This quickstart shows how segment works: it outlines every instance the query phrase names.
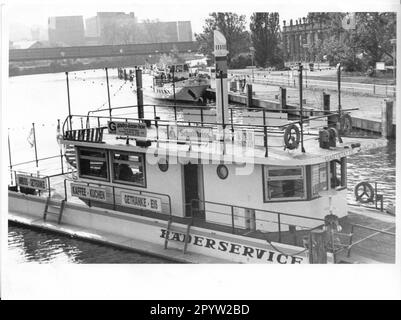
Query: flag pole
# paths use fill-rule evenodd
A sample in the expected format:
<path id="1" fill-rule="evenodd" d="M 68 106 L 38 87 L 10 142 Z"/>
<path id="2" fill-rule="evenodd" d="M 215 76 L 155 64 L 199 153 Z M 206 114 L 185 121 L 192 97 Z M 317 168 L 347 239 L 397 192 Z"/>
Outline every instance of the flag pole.
<path id="1" fill-rule="evenodd" d="M 9 127 L 8 130 L 8 147 L 9 159 L 10 175 L 11 179 L 11 183 L 13 186 L 13 182 L 12 165 L 11 148 L 10 145 L 10 138 Z"/>
<path id="2" fill-rule="evenodd" d="M 34 143 L 35 155 L 36 167 L 38 167 L 38 162 L 37 151 L 36 136 L 35 129 L 35 125 L 36 124 L 32 123 L 32 128 Z"/>

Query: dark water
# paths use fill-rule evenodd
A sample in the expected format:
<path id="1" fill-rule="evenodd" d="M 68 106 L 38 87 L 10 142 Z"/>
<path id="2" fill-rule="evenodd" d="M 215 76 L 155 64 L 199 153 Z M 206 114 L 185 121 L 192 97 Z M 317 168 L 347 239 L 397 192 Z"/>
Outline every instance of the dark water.
<path id="1" fill-rule="evenodd" d="M 171 261 L 148 255 L 136 252 L 76 239 L 66 236 L 54 233 L 41 231 L 37 229 L 30 229 L 13 223 L 9 225 L 8 236 L 8 256 L 13 262 L 22 263 L 26 262 L 53 263 L 106 263 L 123 263 L 127 264 L 142 263 L 152 264 L 159 263 L 171 263 Z"/>
<path id="2" fill-rule="evenodd" d="M 365 181 L 370 183 L 374 189 L 376 181 L 377 185 L 377 190 L 378 194 L 383 194 L 384 206 L 385 207 L 391 203 L 395 204 L 396 162 L 396 141 L 391 139 L 386 147 L 369 150 L 348 158 L 347 174 L 348 186 L 348 192 L 347 199 L 349 203 L 355 203 L 354 188 L 359 182 Z"/>

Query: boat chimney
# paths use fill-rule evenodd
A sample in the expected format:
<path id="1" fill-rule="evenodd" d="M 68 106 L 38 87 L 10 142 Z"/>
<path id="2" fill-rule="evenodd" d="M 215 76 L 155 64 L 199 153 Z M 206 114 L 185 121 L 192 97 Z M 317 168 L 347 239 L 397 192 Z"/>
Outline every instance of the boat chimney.
<path id="1" fill-rule="evenodd" d="M 222 127 L 225 128 L 225 125 L 228 119 L 228 98 L 227 75 L 227 56 L 228 52 L 227 50 L 226 39 L 222 33 L 218 30 L 214 30 L 214 49 L 216 72 L 216 108 L 217 122 L 223 124 Z"/>

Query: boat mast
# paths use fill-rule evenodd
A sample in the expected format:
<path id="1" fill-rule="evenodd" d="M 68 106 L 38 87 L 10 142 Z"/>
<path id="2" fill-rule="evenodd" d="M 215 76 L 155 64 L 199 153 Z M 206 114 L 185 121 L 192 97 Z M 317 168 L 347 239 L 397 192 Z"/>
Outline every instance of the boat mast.
<path id="1" fill-rule="evenodd" d="M 67 90 L 68 106 L 69 123 L 70 130 L 72 130 L 71 112 L 70 103 L 70 98 L 69 87 L 69 83 L 68 72 L 65 72 L 66 76 Z"/>
<path id="2" fill-rule="evenodd" d="M 106 80 L 107 86 L 108 100 L 109 112 L 110 118 L 110 122 L 112 119 L 112 117 L 111 112 L 112 114 L 111 107 L 110 97 L 109 82 L 108 73 L 108 69 L 107 67 L 105 68 L 106 74 Z"/>
<path id="3" fill-rule="evenodd" d="M 341 108 L 341 63 L 338 63 L 337 66 L 337 75 L 338 93 L 338 112 L 340 116 Z"/>
<path id="4" fill-rule="evenodd" d="M 302 77 L 303 69 L 302 63 L 299 63 L 299 88 L 300 106 L 300 119 L 301 137 L 301 150 L 304 154 L 305 152 L 305 151 L 303 143 L 303 90 L 302 85 L 303 87 L 303 81 Z"/>
<path id="5" fill-rule="evenodd" d="M 173 85 L 173 89 L 174 101 L 174 105 L 176 105 L 176 98 L 175 83 L 175 67 L 173 64 L 172 69 Z"/>
<path id="6" fill-rule="evenodd" d="M 142 79 L 142 71 L 140 68 L 136 67 L 135 69 L 135 73 L 137 92 L 137 100 L 138 118 L 143 120 L 144 116 L 143 98 Z"/>

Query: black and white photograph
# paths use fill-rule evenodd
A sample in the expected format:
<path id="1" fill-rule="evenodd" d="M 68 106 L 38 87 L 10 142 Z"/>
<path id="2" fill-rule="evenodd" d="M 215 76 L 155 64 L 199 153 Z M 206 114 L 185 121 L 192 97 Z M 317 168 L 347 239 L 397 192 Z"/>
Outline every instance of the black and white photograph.
<path id="1" fill-rule="evenodd" d="M 82 283 L 106 272 L 128 283 L 134 279 L 147 288 L 142 295 L 121 289 L 130 298 L 163 298 L 162 292 L 152 296 L 151 291 L 169 291 L 163 282 L 201 289 L 193 298 L 269 298 L 297 297 L 297 292 L 282 287 L 275 293 L 249 292 L 260 281 L 276 285 L 301 279 L 303 287 L 331 279 L 365 281 L 372 266 L 380 286 L 392 281 L 394 287 L 382 293 L 382 297 L 400 297 L 399 246 L 397 231 L 396 156 L 399 113 L 397 109 L 397 87 L 398 23 L 400 5 L 397 1 L 363 2 L 330 1 L 326 6 L 316 1 L 297 2 L 257 1 L 248 3 L 223 1 L 221 5 L 188 1 L 57 1 L 6 1 L 0 4 L 1 72 L 2 294 L 5 298 L 91 298 L 91 294 L 73 288 L 72 279 L 78 277 Z M 346 292 L 307 293 L 313 298 L 357 296 L 358 285 Z M 54 273 L 49 289 L 57 281 L 67 289 L 39 290 L 34 283 Z M 96 299 L 109 296 L 101 289 L 109 280 L 86 287 Z M 374 278 L 371 291 L 360 296 L 376 296 Z M 167 298 L 181 298 L 185 295 L 179 290 Z M 210 280 L 210 296 L 202 288 Z"/>

